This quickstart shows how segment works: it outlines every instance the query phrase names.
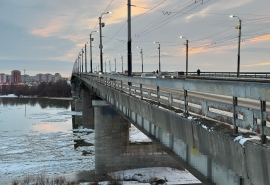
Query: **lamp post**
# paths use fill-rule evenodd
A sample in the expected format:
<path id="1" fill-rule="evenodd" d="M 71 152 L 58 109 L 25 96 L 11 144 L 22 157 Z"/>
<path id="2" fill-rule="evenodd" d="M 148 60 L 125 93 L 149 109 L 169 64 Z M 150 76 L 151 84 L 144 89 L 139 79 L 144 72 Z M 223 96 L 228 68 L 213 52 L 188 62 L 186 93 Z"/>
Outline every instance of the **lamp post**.
<path id="1" fill-rule="evenodd" d="M 136 48 L 141 49 L 140 53 L 141 53 L 142 66 L 142 74 L 143 72 L 143 49 L 139 47 Z"/>
<path id="2" fill-rule="evenodd" d="M 100 31 L 99 29 L 100 33 L 100 46 L 99 44 L 100 52 L 100 64 L 101 72 L 103 72 L 103 58 L 102 47 L 103 49 L 102 40 L 102 30 L 101 28 L 105 26 L 105 25 L 106 24 L 101 22 L 102 16 L 102 15 L 112 13 L 110 12 L 105 12 L 107 13 L 102 13 L 100 17 L 99 18 L 99 27 Z"/>
<path id="3" fill-rule="evenodd" d="M 82 59 L 81 57 L 82 70 L 81 72 L 83 73 L 83 58 L 84 50 L 82 48 L 82 55 L 81 53 Z"/>
<path id="4" fill-rule="evenodd" d="M 111 57 L 114 58 L 115 64 L 115 73 L 116 71 L 116 58 L 115 57 Z"/>
<path id="5" fill-rule="evenodd" d="M 156 43 L 159 45 L 158 49 L 159 51 L 159 73 L 161 70 L 161 66 L 160 59 L 160 43 L 158 42 L 153 42 Z"/>
<path id="6" fill-rule="evenodd" d="M 234 18 L 232 17 L 237 17 L 239 20 L 239 25 L 235 27 L 235 28 L 239 30 L 238 43 L 238 51 L 237 66 L 237 78 L 239 77 L 240 69 L 240 50 L 241 36 L 241 22 L 242 22 L 240 18 L 238 16 L 232 15 L 229 17 Z"/>
<path id="7" fill-rule="evenodd" d="M 86 45 L 88 42 L 85 44 L 85 73 L 87 73 L 87 56 Z"/>
<path id="8" fill-rule="evenodd" d="M 185 43 L 186 47 L 186 78 L 188 74 L 188 44 L 189 42 L 186 37 L 180 36 L 180 38 L 185 38 L 186 40 L 186 45 Z"/>
<path id="9" fill-rule="evenodd" d="M 79 69 L 79 75 L 81 71 L 80 56 L 80 52 L 78 56 Z"/>
<path id="10" fill-rule="evenodd" d="M 105 60 L 105 74 L 106 72 L 106 61 L 108 60 Z"/>
<path id="11" fill-rule="evenodd" d="M 93 72 L 92 67 L 92 41 L 94 41 L 94 38 L 92 38 L 92 33 L 95 32 L 99 32 L 97 31 L 92 31 L 90 34 L 90 72 L 92 73 Z"/>
<path id="12" fill-rule="evenodd" d="M 121 56 L 122 64 L 122 75 L 123 73 L 123 57 L 120 53 L 119 55 Z"/>

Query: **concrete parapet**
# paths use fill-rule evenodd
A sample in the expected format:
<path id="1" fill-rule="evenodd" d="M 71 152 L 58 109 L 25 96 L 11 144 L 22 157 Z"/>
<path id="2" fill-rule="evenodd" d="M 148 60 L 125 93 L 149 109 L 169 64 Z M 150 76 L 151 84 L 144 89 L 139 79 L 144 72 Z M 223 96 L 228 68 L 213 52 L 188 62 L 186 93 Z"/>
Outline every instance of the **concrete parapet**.
<path id="1" fill-rule="evenodd" d="M 144 123 L 143 128 L 150 127 L 152 123 L 164 133 L 170 133 L 174 138 L 174 145 L 171 150 L 168 146 L 167 152 L 173 155 L 170 151 L 176 151 L 179 149 L 179 155 L 183 161 L 182 164 L 187 163 L 186 168 L 193 163 L 188 164 L 191 159 L 195 159 L 198 151 L 198 156 L 202 155 L 203 162 L 208 165 L 203 166 L 213 173 L 205 173 L 213 183 L 219 180 L 215 177 L 209 177 L 212 175 L 216 175 L 218 172 L 217 167 L 222 171 L 226 171 L 222 174 L 229 174 L 234 178 L 234 184 L 241 184 L 242 180 L 246 184 L 251 184 L 262 185 L 269 184 L 270 168 L 269 162 L 270 158 L 270 151 L 267 145 L 262 146 L 252 141 L 246 141 L 243 146 L 238 142 L 233 141 L 237 135 L 233 134 L 233 129 L 225 124 L 194 116 L 192 119 L 188 119 L 171 111 L 159 108 L 158 106 L 154 105 L 113 89 L 91 82 L 94 87 L 99 89 L 99 91 L 105 93 L 106 96 L 109 97 L 126 109 L 121 111 L 126 115 L 126 110 L 134 112 L 146 120 Z M 151 131 L 149 134 L 160 139 L 160 136 L 152 131 L 154 127 L 151 127 Z M 178 145 L 182 142 L 186 144 Z M 126 156 L 121 158 L 126 160 Z M 197 175 L 198 178 L 203 176 Z"/>

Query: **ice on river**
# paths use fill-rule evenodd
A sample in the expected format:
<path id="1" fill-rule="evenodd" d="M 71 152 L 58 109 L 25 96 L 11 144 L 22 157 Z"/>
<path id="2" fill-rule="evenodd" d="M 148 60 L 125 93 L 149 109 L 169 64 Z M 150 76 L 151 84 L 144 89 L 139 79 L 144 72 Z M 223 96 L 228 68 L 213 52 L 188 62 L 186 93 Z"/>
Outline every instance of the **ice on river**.
<path id="1" fill-rule="evenodd" d="M 51 175 L 69 173 L 90 170 L 94 169 L 94 154 L 92 155 L 83 156 L 82 153 L 84 151 L 94 151 L 94 146 L 82 147 L 75 149 L 74 148 L 75 141 L 73 140 L 85 138 L 85 133 L 75 133 L 56 132 L 54 133 L 50 133 L 34 135 L 21 135 L 12 137 L 1 134 L 0 139 L 1 144 L 0 151 L 0 178 L 3 177 L 7 178 L 8 177 L 14 178 L 29 174 L 33 175 L 45 172 L 46 174 Z M 94 133 L 88 133 L 89 138 L 94 138 Z M 94 141 L 89 139 L 88 139 L 88 141 Z"/>

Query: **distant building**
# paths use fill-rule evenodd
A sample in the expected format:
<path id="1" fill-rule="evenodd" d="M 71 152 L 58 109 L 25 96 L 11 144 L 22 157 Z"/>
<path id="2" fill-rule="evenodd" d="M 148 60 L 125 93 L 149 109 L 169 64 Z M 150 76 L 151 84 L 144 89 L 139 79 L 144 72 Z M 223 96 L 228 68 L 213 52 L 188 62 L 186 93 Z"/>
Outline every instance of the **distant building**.
<path id="1" fill-rule="evenodd" d="M 55 73 L 54 78 L 55 83 L 57 81 L 62 80 L 62 78 L 60 74 L 59 73 Z"/>
<path id="2" fill-rule="evenodd" d="M 4 73 L 0 73 L 0 84 L 2 84 L 7 82 L 6 79 L 6 75 Z"/>
<path id="3" fill-rule="evenodd" d="M 6 83 L 11 83 L 11 75 L 6 74 Z"/>
<path id="4" fill-rule="evenodd" d="M 22 82 L 29 83 L 30 81 L 30 76 L 25 74 L 26 75 L 21 75 L 21 78 Z"/>
<path id="5" fill-rule="evenodd" d="M 18 70 L 14 70 L 12 71 L 11 72 L 11 83 L 17 83 L 21 82 L 21 72 Z"/>
<path id="6" fill-rule="evenodd" d="M 38 74 L 35 76 L 35 81 L 38 82 L 51 82 L 53 79 L 53 75 L 49 74 L 50 73 L 44 74 L 40 74 L 42 73 Z"/>

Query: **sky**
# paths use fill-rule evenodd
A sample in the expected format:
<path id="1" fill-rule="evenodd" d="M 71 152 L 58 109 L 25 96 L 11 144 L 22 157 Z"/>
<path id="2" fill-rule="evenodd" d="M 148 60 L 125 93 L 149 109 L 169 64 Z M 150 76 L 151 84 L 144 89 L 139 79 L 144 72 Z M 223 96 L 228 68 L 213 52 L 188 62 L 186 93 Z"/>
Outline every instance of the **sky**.
<path id="1" fill-rule="evenodd" d="M 237 72 L 238 38 L 239 30 L 234 28 L 239 24 L 239 18 L 242 22 L 240 54 L 240 72 L 270 72 L 270 15 L 269 11 L 270 1 L 266 0 L 180 0 L 131 0 L 132 19 L 131 23 L 132 47 L 132 70 L 141 72 L 143 58 L 144 71 L 157 71 L 159 62 L 159 53 L 158 44 L 153 42 L 160 42 L 160 59 L 162 71 L 186 71 L 186 40 L 188 40 L 188 71 L 192 72 L 199 69 L 203 72 Z M 102 13 L 110 11 L 112 14 L 102 14 L 102 21 L 106 24 L 102 29 L 103 53 L 103 71 L 110 71 L 109 63 L 111 63 L 111 70 L 115 69 L 115 62 L 117 71 L 122 71 L 121 55 L 123 58 L 123 69 L 127 70 L 127 0 L 82 0 L 78 1 L 70 0 L 48 0 L 44 1 L 38 0 L 0 0 L 0 73 L 10 74 L 12 70 L 25 70 L 25 74 L 34 75 L 41 73 L 59 73 L 66 78 L 71 75 L 75 60 L 87 43 L 86 55 L 87 59 L 87 71 L 89 71 L 90 48 L 89 43 L 89 34 L 92 33 L 92 48 L 93 70 L 97 70 L 100 62 L 99 38 L 101 33 L 93 32 L 99 30 L 98 18 Z M 238 17 L 229 18 L 232 14 Z M 141 59 L 141 48 L 143 55 Z"/>

